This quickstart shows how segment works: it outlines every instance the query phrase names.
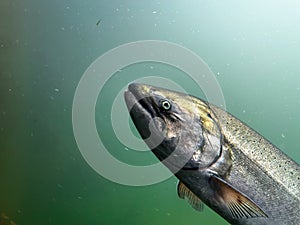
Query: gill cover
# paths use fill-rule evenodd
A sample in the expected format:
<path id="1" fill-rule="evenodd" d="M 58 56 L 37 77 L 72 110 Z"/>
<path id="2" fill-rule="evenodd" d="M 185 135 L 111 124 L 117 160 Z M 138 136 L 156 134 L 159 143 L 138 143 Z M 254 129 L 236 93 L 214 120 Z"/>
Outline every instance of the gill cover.
<path id="1" fill-rule="evenodd" d="M 199 116 L 199 121 L 198 121 L 201 125 L 202 129 L 200 135 L 199 133 L 200 140 L 197 144 L 197 147 L 188 163 L 187 163 L 183 169 L 200 169 L 207 168 L 216 162 L 222 153 L 223 137 L 217 118 L 214 113 L 206 102 L 200 100 L 190 95 L 190 97 L 195 107 L 197 112 Z"/>

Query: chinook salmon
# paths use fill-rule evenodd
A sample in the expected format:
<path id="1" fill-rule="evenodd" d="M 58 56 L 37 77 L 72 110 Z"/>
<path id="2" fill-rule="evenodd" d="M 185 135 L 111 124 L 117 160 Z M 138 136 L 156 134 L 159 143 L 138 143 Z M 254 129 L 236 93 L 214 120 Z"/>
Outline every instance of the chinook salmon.
<path id="1" fill-rule="evenodd" d="M 201 211 L 204 203 L 224 218 L 228 222 L 235 225 L 300 225 L 300 166 L 294 161 L 256 132 L 238 119 L 221 109 L 207 102 L 193 96 L 165 89 L 143 84 L 131 83 L 124 94 L 125 100 L 132 119 L 139 133 L 156 157 L 180 180 L 177 189 L 179 198 L 185 199 L 197 210 Z"/>

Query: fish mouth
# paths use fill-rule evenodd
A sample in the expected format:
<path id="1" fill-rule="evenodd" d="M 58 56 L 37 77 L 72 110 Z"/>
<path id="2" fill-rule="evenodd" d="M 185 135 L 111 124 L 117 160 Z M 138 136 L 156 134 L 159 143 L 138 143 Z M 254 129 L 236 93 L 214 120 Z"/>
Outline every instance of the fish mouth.
<path id="1" fill-rule="evenodd" d="M 128 85 L 128 89 L 124 92 L 124 96 L 126 104 L 132 120 L 140 135 L 145 142 L 151 150 L 157 150 L 155 153 L 160 160 L 168 157 L 169 155 L 161 147 L 164 143 L 165 137 L 165 133 L 164 133 L 166 126 L 164 119 L 161 116 L 157 105 L 158 97 L 154 94 L 155 90 L 155 87 L 148 85 L 136 83 L 132 83 Z"/>
<path id="2" fill-rule="evenodd" d="M 150 119 L 155 117 L 157 113 L 156 112 L 155 108 L 153 106 L 153 102 L 151 96 L 151 88 L 148 86 L 141 84 L 136 83 L 132 83 L 128 85 L 128 89 L 125 91 L 124 96 L 127 107 L 132 116 L 135 116 L 132 114 L 138 114 L 142 115 L 142 114 Z"/>
<path id="3" fill-rule="evenodd" d="M 150 122 L 158 115 L 157 109 L 156 111 L 155 106 L 153 99 L 151 95 L 152 91 L 151 86 L 136 83 L 132 83 L 128 85 L 128 89 L 124 92 L 124 96 L 126 104 L 132 120 L 144 141 L 151 136 L 151 131 L 149 127 Z"/>

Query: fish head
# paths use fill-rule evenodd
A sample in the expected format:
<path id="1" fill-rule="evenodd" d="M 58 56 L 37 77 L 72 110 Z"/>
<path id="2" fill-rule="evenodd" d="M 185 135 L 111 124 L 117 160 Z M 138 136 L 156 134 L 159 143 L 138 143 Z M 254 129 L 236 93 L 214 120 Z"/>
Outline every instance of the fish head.
<path id="1" fill-rule="evenodd" d="M 125 100 L 132 119 L 138 131 L 148 146 L 160 161 L 161 161 L 173 172 L 183 169 L 193 169 L 206 168 L 213 163 L 220 154 L 221 148 L 221 133 L 216 118 L 206 102 L 187 94 L 144 84 L 133 83 L 128 86 L 128 90 L 124 94 Z"/>

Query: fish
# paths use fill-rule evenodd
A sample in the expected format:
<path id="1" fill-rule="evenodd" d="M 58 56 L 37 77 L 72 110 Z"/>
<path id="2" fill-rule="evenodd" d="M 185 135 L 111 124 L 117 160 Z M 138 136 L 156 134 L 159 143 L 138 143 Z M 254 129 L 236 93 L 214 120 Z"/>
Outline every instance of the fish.
<path id="1" fill-rule="evenodd" d="M 140 83 L 130 83 L 123 95 L 132 120 L 141 137 L 155 155 L 178 179 L 177 194 L 180 199 L 186 199 L 196 211 L 202 211 L 204 204 L 211 208 L 228 222 L 234 225 L 300 225 L 300 165 L 246 124 L 221 108 L 197 97 L 184 93 Z"/>

